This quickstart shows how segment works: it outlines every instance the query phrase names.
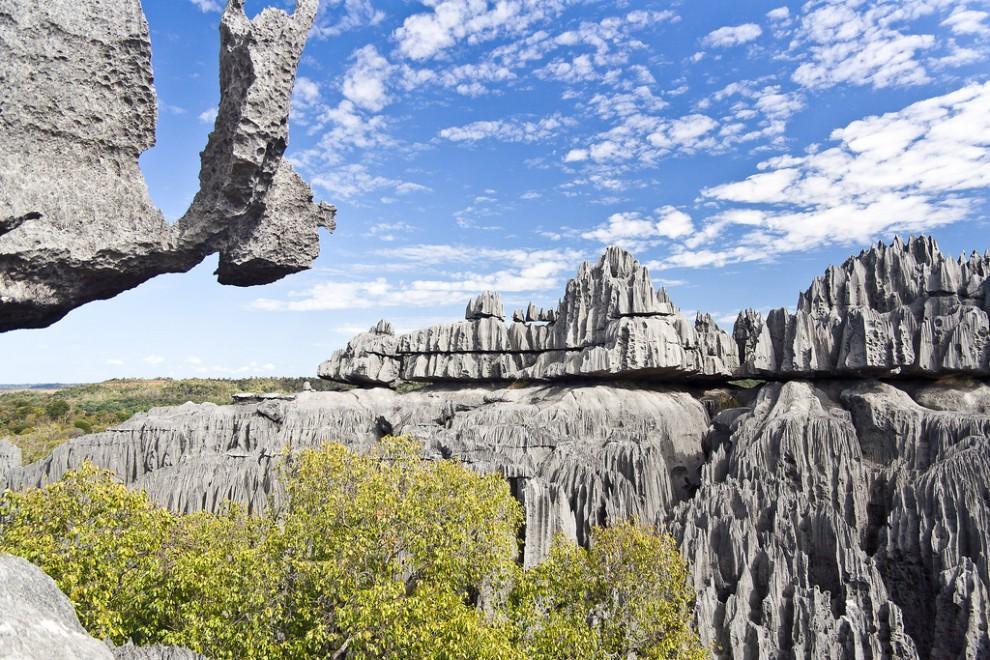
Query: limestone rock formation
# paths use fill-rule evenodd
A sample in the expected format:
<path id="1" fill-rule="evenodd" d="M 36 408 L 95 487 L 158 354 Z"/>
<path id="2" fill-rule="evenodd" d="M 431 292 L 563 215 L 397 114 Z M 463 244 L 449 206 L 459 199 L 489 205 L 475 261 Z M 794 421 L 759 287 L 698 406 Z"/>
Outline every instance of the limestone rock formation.
<path id="1" fill-rule="evenodd" d="M 204 660 L 203 656 L 183 648 L 158 645 L 143 647 L 128 645 L 115 648 L 88 635 L 81 625 L 71 601 L 41 569 L 24 559 L 6 554 L 0 554 L 0 660 L 167 660 Z"/>
<path id="2" fill-rule="evenodd" d="M 631 255 L 612 247 L 597 264 L 582 266 L 553 315 L 531 307 L 506 326 L 499 296 L 488 292 L 467 306 L 466 320 L 397 336 L 383 320 L 319 367 L 323 377 L 370 385 L 427 380 L 422 388 L 403 394 L 385 386 L 281 396 L 244 394 L 231 405 L 194 404 L 151 410 L 107 431 L 78 438 L 30 466 L 0 458 L 0 487 L 24 488 L 51 481 L 89 459 L 176 511 L 216 510 L 229 498 L 257 511 L 282 495 L 275 466 L 282 452 L 336 439 L 361 452 L 384 434 L 407 433 L 423 441 L 427 457 L 456 457 L 481 472 L 502 474 L 525 509 L 524 562 L 529 566 L 543 558 L 556 533 L 585 542 L 592 526 L 631 516 L 671 532 L 690 564 L 700 634 L 718 658 L 777 658 L 990 658 L 990 385 L 985 378 L 988 258 L 948 261 L 927 238 L 872 249 L 815 281 L 794 312 L 742 313 L 730 338 L 704 313 L 689 324 Z M 726 381 L 744 374 L 774 377 L 747 390 L 736 383 L 695 382 L 702 378 Z M 535 383 L 479 382 L 530 379 Z"/>
<path id="3" fill-rule="evenodd" d="M 792 315 L 783 309 L 771 311 L 765 322 L 759 313 L 749 310 L 740 313 L 733 334 L 737 342 L 744 373 L 753 375 L 800 376 L 824 374 L 923 375 L 963 372 L 990 376 L 990 251 L 954 259 L 943 254 L 933 238 L 921 237 L 904 242 L 896 237 L 891 245 L 880 243 L 837 267 L 830 267 L 799 297 L 796 311 Z"/>
<path id="4" fill-rule="evenodd" d="M 54 581 L 38 568 L 24 559 L 0 553 L 0 658 L 36 660 L 74 659 L 83 660 L 112 660 L 114 656 L 109 647 L 88 635 L 80 624 L 71 602 L 58 588 Z"/>
<path id="5" fill-rule="evenodd" d="M 320 377 L 352 383 L 394 385 L 402 381 L 461 381 L 548 380 L 583 377 L 629 376 L 680 379 L 728 377 L 738 368 L 737 346 L 708 315 L 699 315 L 693 323 L 681 315 L 664 290 L 654 290 L 648 272 L 630 253 L 610 246 L 596 265 L 585 263 L 568 283 L 557 310 L 541 310 L 532 305 L 513 314 L 513 324 L 505 326 L 501 298 L 489 291 L 468 303 L 464 322 L 440 325 L 396 337 L 376 329 L 356 337 L 319 367 Z"/>
<path id="6" fill-rule="evenodd" d="M 477 470 L 505 476 L 525 510 L 524 561 L 530 565 L 542 559 L 557 532 L 584 542 L 591 526 L 631 516 L 667 529 L 680 541 L 698 596 L 696 613 L 703 640 L 725 658 L 901 658 L 988 657 L 990 613 L 990 386 L 976 381 L 925 382 L 819 379 L 768 383 L 750 390 L 694 388 L 609 382 L 515 386 L 435 384 L 404 394 L 384 388 L 299 393 L 294 398 L 242 397 L 234 405 L 194 404 L 152 410 L 108 431 L 76 439 L 39 462 L 8 471 L 6 487 L 22 488 L 54 480 L 86 459 L 110 469 L 174 511 L 216 510 L 229 498 L 257 511 L 281 493 L 275 470 L 281 452 L 337 439 L 360 451 L 387 433 L 408 433 L 422 440 L 428 457 L 456 457 Z"/>
<path id="7" fill-rule="evenodd" d="M 20 448 L 5 439 L 0 438 L 0 481 L 2 481 L 3 475 L 10 470 L 20 466 L 22 458 Z"/>
<path id="8" fill-rule="evenodd" d="M 109 298 L 160 273 L 188 271 L 211 253 L 220 252 L 219 279 L 222 283 L 244 285 L 266 283 L 307 267 L 318 254 L 318 228 L 333 229 L 334 208 L 314 202 L 309 188 L 282 157 L 286 146 L 289 106 L 298 61 L 317 9 L 318 0 L 299 0 L 293 15 L 270 7 L 249 21 L 243 11 L 244 0 L 229 0 L 221 20 L 220 75 L 221 100 L 214 129 L 201 156 L 200 189 L 186 214 L 175 224 L 169 224 L 151 202 L 137 159 L 155 142 L 156 96 L 153 88 L 149 31 L 139 0 L 54 0 L 47 2 L 0 1 L 0 210 L 0 331 L 49 325 L 86 301 Z"/>
<path id="9" fill-rule="evenodd" d="M 291 400 L 241 398 L 233 405 L 189 404 L 142 413 L 116 428 L 77 439 L 56 449 L 50 457 L 8 473 L 6 486 L 21 488 L 47 483 L 87 460 L 117 472 L 126 482 L 145 489 L 155 500 L 179 512 L 218 508 L 228 498 L 255 510 L 265 506 L 269 495 L 279 496 L 273 467 L 283 449 L 317 446 L 327 440 L 339 440 L 360 451 L 388 433 L 408 433 L 424 442 L 428 455 L 459 458 L 478 470 L 503 474 L 526 505 L 526 562 L 541 559 L 557 531 L 584 540 L 592 526 L 632 515 L 654 520 L 692 491 L 703 459 L 702 440 L 709 422 L 703 404 L 686 392 L 617 385 L 566 387 L 545 385 L 511 389 L 487 387 L 455 388 L 436 386 L 402 395 L 386 389 L 299 393 Z"/>
<path id="10" fill-rule="evenodd" d="M 435 326 L 396 337 L 381 326 L 359 335 L 319 367 L 320 377 L 350 383 L 394 386 L 403 381 L 459 381 L 550 380 L 619 376 L 643 379 L 684 380 L 755 377 L 786 379 L 839 375 L 932 377 L 949 374 L 990 375 L 990 254 L 947 259 L 931 237 L 877 245 L 837 267 L 831 267 L 800 296 L 795 313 L 776 308 L 765 317 L 752 309 L 740 312 L 730 338 L 708 314 L 698 313 L 693 323 L 682 316 L 663 289 L 654 290 L 647 269 L 621 248 L 609 247 L 597 264 L 583 264 L 568 284 L 556 311 L 533 306 L 513 312 L 511 325 L 503 324 L 503 307 L 498 293 L 486 292 L 469 302 L 463 322 Z"/>

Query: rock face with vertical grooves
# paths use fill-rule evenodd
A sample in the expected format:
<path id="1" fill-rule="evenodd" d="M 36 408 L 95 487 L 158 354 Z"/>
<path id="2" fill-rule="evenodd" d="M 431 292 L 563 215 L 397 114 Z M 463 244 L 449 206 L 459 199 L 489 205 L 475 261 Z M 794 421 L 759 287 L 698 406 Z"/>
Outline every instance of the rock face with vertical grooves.
<path id="1" fill-rule="evenodd" d="M 584 263 L 569 282 L 557 310 L 542 310 L 533 305 L 514 313 L 511 325 L 505 326 L 502 301 L 497 293 L 487 291 L 468 303 L 464 322 L 435 326 L 386 341 L 376 329 L 358 336 L 319 367 L 320 377 L 352 383 L 394 385 L 402 381 L 461 381 L 552 380 L 571 378 L 627 376 L 676 379 L 728 377 L 739 367 L 735 342 L 707 315 L 699 314 L 693 322 L 683 317 L 663 290 L 654 290 L 648 271 L 630 253 L 611 246 L 595 265 Z"/>
<path id="2" fill-rule="evenodd" d="M 318 228 L 333 229 L 333 207 L 314 203 L 310 189 L 282 157 L 287 143 L 287 121 L 296 68 L 317 8 L 317 0 L 299 0 L 293 15 L 271 7 L 248 21 L 241 0 L 229 0 L 220 25 L 220 104 L 214 129 L 201 156 L 200 189 L 188 211 L 176 224 L 169 224 L 151 201 L 137 160 L 155 141 L 156 95 L 153 87 L 149 30 L 139 0 L 52 0 L 44 2 L 0 0 L 0 207 L 0 330 L 47 326 L 87 301 L 109 298 L 160 273 L 188 271 L 213 252 L 220 252 L 219 281 L 239 285 L 266 283 L 308 267 L 318 252 Z"/>
<path id="3" fill-rule="evenodd" d="M 243 399 L 235 405 L 191 404 L 140 414 L 116 428 L 82 438 L 57 448 L 49 458 L 8 472 L 6 485 L 21 489 L 53 481 L 87 459 L 114 471 L 128 483 L 144 488 L 156 500 L 175 511 L 216 510 L 225 500 L 234 500 L 255 511 L 265 506 L 270 495 L 279 496 L 273 467 L 284 448 L 314 447 L 327 440 L 338 440 L 362 451 L 386 433 L 408 433 L 422 441 L 429 456 L 458 458 L 479 470 L 503 474 L 526 505 L 526 562 L 540 560 L 558 531 L 584 541 L 591 527 L 631 515 L 653 520 L 689 494 L 696 482 L 702 459 L 702 439 L 709 422 L 703 405 L 688 392 L 617 385 L 590 385 L 583 387 L 538 386 L 512 389 L 486 387 L 464 388 L 433 387 L 402 395 L 386 389 L 299 393 L 293 400 Z"/>
<path id="4" fill-rule="evenodd" d="M 881 242 L 838 267 L 830 267 L 799 297 L 795 314 L 782 309 L 772 310 L 765 321 L 759 313 L 749 310 L 740 313 L 733 334 L 737 342 L 743 372 L 750 375 L 797 376 L 850 374 L 927 376 L 946 373 L 990 374 L 990 252 L 952 258 L 943 254 L 932 237 L 918 237 L 904 243 L 897 237 L 890 246 Z"/>
<path id="5" fill-rule="evenodd" d="M 501 387 L 435 384 L 403 395 L 386 388 L 301 393 L 292 398 L 240 397 L 234 405 L 194 404 L 152 410 L 108 431 L 76 439 L 39 462 L 8 471 L 5 485 L 21 489 L 50 481 L 87 459 L 106 467 L 174 511 L 215 510 L 231 499 L 256 512 L 281 495 L 275 469 L 281 452 L 337 439 L 361 452 L 386 433 L 408 433 L 422 440 L 428 457 L 456 457 L 477 470 L 505 476 L 525 510 L 525 564 L 539 562 L 558 532 L 584 543 L 592 526 L 631 516 L 670 531 L 682 546 L 698 596 L 696 613 L 703 640 L 725 658 L 806 657 L 982 658 L 990 651 L 988 628 L 990 563 L 990 386 L 976 381 L 882 383 L 876 380 L 798 380 L 765 384 L 751 390 L 706 390 L 602 382 Z"/>

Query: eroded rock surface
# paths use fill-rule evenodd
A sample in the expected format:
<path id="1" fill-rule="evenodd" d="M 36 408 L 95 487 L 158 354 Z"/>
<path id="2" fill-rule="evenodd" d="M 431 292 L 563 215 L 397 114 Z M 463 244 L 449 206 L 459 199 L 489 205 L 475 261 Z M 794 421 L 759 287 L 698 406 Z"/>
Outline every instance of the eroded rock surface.
<path id="1" fill-rule="evenodd" d="M 793 376 L 851 374 L 928 376 L 947 373 L 990 375 L 990 252 L 954 258 L 944 255 L 933 238 L 920 236 L 904 243 L 897 237 L 891 245 L 880 243 L 837 267 L 829 267 L 798 299 L 797 310 L 792 314 L 781 308 L 770 312 L 765 320 L 751 309 L 741 312 L 734 329 L 744 373 L 755 375 Z"/>
<path id="2" fill-rule="evenodd" d="M 161 273 L 188 271 L 211 253 L 220 252 L 219 281 L 240 285 L 265 283 L 307 267 L 318 254 L 318 228 L 333 229 L 334 207 L 314 203 L 310 189 L 282 158 L 287 142 L 287 120 L 296 67 L 317 8 L 317 0 L 299 0 L 293 15 L 269 7 L 249 22 L 243 11 L 243 0 L 229 0 L 221 21 L 220 74 L 221 100 L 214 130 L 202 155 L 200 189 L 188 211 L 176 224 L 169 224 L 151 202 L 137 158 L 155 142 L 156 105 L 148 27 L 139 0 L 54 0 L 47 2 L 0 1 L 0 210 L 0 331 L 49 325 L 80 304 L 113 296 Z"/>
<path id="3" fill-rule="evenodd" d="M 8 471 L 7 486 L 23 488 L 53 480 L 87 459 L 116 471 L 126 481 L 175 511 L 216 510 L 229 498 L 257 511 L 281 495 L 276 468 L 281 452 L 336 439 L 360 451 L 387 433 L 408 433 L 422 440 L 428 457 L 456 457 L 475 469 L 504 475 L 525 510 L 525 562 L 530 565 L 543 558 L 555 533 L 585 542 L 591 526 L 631 516 L 671 531 L 681 544 L 698 596 L 696 613 L 703 640 L 725 658 L 983 658 L 990 652 L 988 629 L 990 560 L 990 416 L 984 406 L 988 385 L 977 381 L 925 383 L 825 379 L 769 383 L 750 390 L 646 386 L 610 381 L 522 386 L 432 385 L 404 395 L 386 388 L 300 393 L 293 398 L 243 397 L 234 405 L 194 404 L 152 410 L 110 430 L 76 439 L 40 462 Z"/>
<path id="4" fill-rule="evenodd" d="M 502 302 L 497 293 L 487 292 L 468 303 L 464 321 L 427 328 L 397 337 L 382 324 L 357 336 L 318 368 L 320 377 L 352 383 L 394 386 L 403 381 L 563 380 L 576 378 L 621 376 L 640 379 L 689 380 L 764 377 L 783 379 L 844 375 L 933 377 L 947 374 L 990 375 L 990 253 L 954 259 L 945 256 L 932 238 L 922 237 L 874 246 L 838 267 L 831 267 L 800 296 L 795 313 L 776 308 L 765 317 L 752 309 L 740 312 L 730 338 L 709 315 L 698 313 L 692 322 L 682 316 L 663 289 L 654 290 L 648 271 L 627 252 L 611 246 L 596 264 L 583 263 L 554 311 L 533 306 L 513 312 L 511 324 L 505 325 Z"/>
<path id="5" fill-rule="evenodd" d="M 456 457 L 479 471 L 501 473 L 525 508 L 525 564 L 539 562 L 558 532 L 584 543 L 592 526 L 632 516 L 673 533 L 691 567 L 700 635 L 719 658 L 778 658 L 990 658 L 990 385 L 982 377 L 987 272 L 983 257 L 947 261 L 928 238 L 866 251 L 814 284 L 795 313 L 742 314 L 731 338 L 703 315 L 690 327 L 632 256 L 612 247 L 596 265 L 583 265 L 554 313 L 533 307 L 517 311 L 507 327 L 500 298 L 490 291 L 468 305 L 464 321 L 397 336 L 383 320 L 320 367 L 321 376 L 367 384 L 439 380 L 404 395 L 385 387 L 279 396 L 242 395 L 231 405 L 195 404 L 152 410 L 108 431 L 79 438 L 28 467 L 11 460 L 0 484 L 21 489 L 51 481 L 88 458 L 176 511 L 215 510 L 230 498 L 257 511 L 281 495 L 276 468 L 281 452 L 336 439 L 360 451 L 384 435 L 406 433 L 421 439 L 428 457 Z M 746 390 L 731 383 L 657 383 L 658 378 L 724 380 L 753 372 L 777 379 Z M 478 380 L 559 380 L 552 382 L 495 384 Z M 792 356 L 757 369 L 760 356 Z M 874 318 L 865 335 L 859 319 Z"/>
<path id="6" fill-rule="evenodd" d="M 569 281 L 557 310 L 543 310 L 532 305 L 513 314 L 513 322 L 506 327 L 502 302 L 497 292 L 486 292 L 468 303 L 464 322 L 435 326 L 396 337 L 381 325 L 359 335 L 319 367 L 320 377 L 352 383 L 391 385 L 404 381 L 460 381 L 545 380 L 624 376 L 676 379 L 728 377 L 738 369 L 736 343 L 707 315 L 699 314 L 693 322 L 683 317 L 663 290 L 654 290 L 649 273 L 630 253 L 611 246 L 596 264 L 583 263 L 575 277 Z"/>
<path id="7" fill-rule="evenodd" d="M 591 526 L 633 515 L 653 521 L 694 489 L 703 458 L 702 440 L 709 423 L 703 404 L 685 391 L 602 384 L 579 387 L 539 386 L 520 388 L 430 388 L 402 395 L 386 389 L 299 393 L 293 400 L 249 399 L 233 405 L 193 404 L 152 410 L 103 433 L 89 435 L 57 448 L 50 457 L 8 473 L 7 484 L 18 489 L 55 480 L 87 459 L 114 471 L 128 483 L 146 489 L 155 500 L 179 512 L 218 508 L 228 498 L 255 510 L 265 507 L 270 495 L 278 496 L 274 467 L 284 448 L 312 447 L 335 439 L 361 451 L 386 434 L 408 433 L 422 441 L 429 456 L 456 457 L 483 472 L 496 472 L 506 477 L 526 508 L 526 561 L 540 560 L 557 531 L 584 541 Z"/>

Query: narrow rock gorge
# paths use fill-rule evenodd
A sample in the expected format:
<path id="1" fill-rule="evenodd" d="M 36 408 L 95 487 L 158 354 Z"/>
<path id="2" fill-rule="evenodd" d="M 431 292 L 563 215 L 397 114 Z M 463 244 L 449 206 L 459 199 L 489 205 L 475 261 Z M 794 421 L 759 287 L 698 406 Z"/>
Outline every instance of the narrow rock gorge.
<path id="1" fill-rule="evenodd" d="M 990 255 L 949 259 L 928 237 L 872 247 L 815 280 L 793 311 L 741 312 L 732 333 L 723 332 L 708 315 L 685 319 L 664 291 L 654 289 L 648 271 L 626 252 L 611 247 L 597 263 L 581 265 L 556 309 L 525 308 L 514 313 L 509 325 L 499 295 L 485 292 L 467 305 L 465 320 L 397 336 L 387 321 L 356 337 L 318 368 L 321 376 L 362 386 L 339 392 L 239 396 L 232 405 L 193 404 L 150 410 L 110 430 L 76 439 L 36 463 L 21 466 L 16 452 L 0 449 L 0 484 L 19 489 L 45 483 L 89 459 L 176 511 L 213 510 L 230 498 L 256 511 L 280 496 L 276 467 L 281 453 L 335 439 L 360 450 L 387 434 L 413 434 L 432 458 L 458 458 L 479 471 L 502 474 L 525 509 L 524 563 L 539 563 L 556 533 L 586 542 L 590 527 L 632 516 L 673 533 L 691 567 L 699 631 L 718 658 L 990 658 L 990 388 L 987 382 Z"/>

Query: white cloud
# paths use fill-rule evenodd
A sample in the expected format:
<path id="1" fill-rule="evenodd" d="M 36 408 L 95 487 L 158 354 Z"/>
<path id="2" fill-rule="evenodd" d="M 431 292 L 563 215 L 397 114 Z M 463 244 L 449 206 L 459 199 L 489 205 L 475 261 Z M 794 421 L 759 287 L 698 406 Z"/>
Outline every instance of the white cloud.
<path id="1" fill-rule="evenodd" d="M 311 178 L 311 184 L 341 199 L 356 199 L 368 193 L 386 190 L 399 194 L 430 191 L 429 187 L 416 183 L 369 173 L 365 165 L 357 164 L 349 164 L 334 169 L 319 172 Z"/>
<path id="2" fill-rule="evenodd" d="M 562 129 L 576 124 L 576 120 L 563 116 L 558 113 L 535 121 L 522 121 L 513 119 L 501 120 L 479 121 L 457 127 L 450 127 L 442 129 L 439 133 L 439 137 L 456 142 L 474 142 L 486 139 L 493 139 L 505 142 L 537 142 L 545 140 L 553 136 Z"/>
<path id="3" fill-rule="evenodd" d="M 587 160 L 589 156 L 588 149 L 570 149 L 565 156 L 564 162 L 579 162 Z"/>
<path id="4" fill-rule="evenodd" d="M 964 7 L 958 7 L 952 14 L 940 24 L 949 27 L 952 32 L 958 35 L 974 35 L 985 36 L 990 35 L 990 27 L 983 22 L 990 16 L 987 12 L 968 9 Z"/>
<path id="5" fill-rule="evenodd" d="M 320 88 L 319 84 L 311 79 L 304 76 L 299 76 L 296 80 L 293 92 L 292 101 L 292 105 L 294 109 L 304 109 L 312 106 L 320 101 Z"/>
<path id="6" fill-rule="evenodd" d="M 595 68 L 590 55 L 584 54 L 569 59 L 557 58 L 535 72 L 538 77 L 552 78 L 569 83 L 595 79 L 599 75 Z"/>
<path id="7" fill-rule="evenodd" d="M 792 79 L 802 86 L 819 89 L 828 88 L 838 84 L 866 85 L 878 88 L 924 84 L 929 81 L 928 64 L 938 63 L 938 58 L 930 54 L 946 47 L 934 34 L 914 33 L 910 29 L 919 19 L 941 13 L 958 5 L 954 0 L 904 0 L 900 2 L 864 3 L 859 0 L 814 0 L 808 4 L 791 49 L 808 48 L 796 51 L 803 61 L 793 73 Z M 943 23 L 952 29 L 979 30 L 981 18 L 959 9 Z"/>
<path id="8" fill-rule="evenodd" d="M 165 362 L 165 358 L 159 355 L 155 354 L 150 354 L 143 358 L 143 362 L 144 362 L 150 365 L 159 365 Z"/>
<path id="9" fill-rule="evenodd" d="M 218 13 L 222 11 L 221 5 L 215 0 L 189 0 L 204 13 L 211 12 L 216 12 Z"/>
<path id="10" fill-rule="evenodd" d="M 811 149 L 803 156 L 779 156 L 759 164 L 759 172 L 743 180 L 703 190 L 702 198 L 731 207 L 709 219 L 700 233 L 703 241 L 689 239 L 664 262 L 669 266 L 715 265 L 768 258 L 787 251 L 810 249 L 828 243 L 867 243 L 890 232 L 920 232 L 965 219 L 990 186 L 990 90 L 990 83 L 972 84 L 951 93 L 912 104 L 899 111 L 855 121 L 831 134 L 835 146 L 824 149 Z M 736 247 L 729 249 L 696 249 L 702 242 L 714 240 L 731 228 L 742 228 L 743 234 L 731 238 Z"/>
<path id="11" fill-rule="evenodd" d="M 787 20 L 790 16 L 790 9 L 786 6 L 782 6 L 766 12 L 767 17 L 772 21 L 777 22 Z"/>
<path id="12" fill-rule="evenodd" d="M 448 262 L 477 264 L 488 262 L 501 262 L 502 267 L 488 272 L 467 271 L 446 273 L 446 279 L 418 279 L 394 282 L 384 277 L 361 281 L 324 283 L 299 291 L 291 292 L 286 300 L 258 299 L 251 304 L 252 308 L 264 311 L 314 311 L 375 308 L 397 306 L 433 306 L 465 303 L 468 298 L 486 290 L 495 290 L 505 293 L 527 293 L 560 288 L 562 276 L 571 270 L 582 254 L 568 250 L 529 250 L 495 249 L 474 246 L 442 245 L 418 245 L 380 251 L 381 256 L 390 260 L 403 260 L 429 267 L 435 271 L 437 264 Z"/>
<path id="13" fill-rule="evenodd" d="M 671 239 L 682 238 L 691 234 L 695 230 L 690 216 L 670 205 L 655 209 L 655 217 L 644 217 L 637 212 L 616 213 L 611 215 L 605 223 L 590 231 L 580 234 L 583 239 L 594 240 L 606 245 L 618 245 L 633 251 L 641 250 L 657 243 L 659 239 L 667 238 Z"/>
<path id="14" fill-rule="evenodd" d="M 373 45 L 367 45 L 352 53 L 353 63 L 346 73 L 342 86 L 342 91 L 345 97 L 358 106 L 376 112 L 384 108 L 389 101 L 389 97 L 386 89 L 388 78 L 392 75 L 393 67 L 378 51 Z"/>
<path id="15" fill-rule="evenodd" d="M 212 107 L 198 114 L 198 120 L 203 123 L 211 124 L 215 122 L 218 112 L 218 107 Z"/>
<path id="16" fill-rule="evenodd" d="M 432 11 L 414 14 L 406 18 L 401 26 L 394 33 L 400 51 L 404 56 L 416 60 L 430 59 L 464 39 L 472 43 L 480 43 L 502 35 L 522 32 L 535 23 L 556 15 L 563 7 L 562 0 L 496 0 L 492 2 L 485 0 L 423 0 Z"/>
<path id="17" fill-rule="evenodd" d="M 306 163 L 319 159 L 336 164 L 343 160 L 342 152 L 348 148 L 371 149 L 375 147 L 392 145 L 393 141 L 388 134 L 388 119 L 382 115 L 367 115 L 361 112 L 351 100 L 343 99 L 336 107 L 324 107 L 315 124 L 314 131 L 322 128 L 329 124 L 331 128 L 322 135 L 317 148 L 307 150 L 296 156 L 293 162 Z"/>
<path id="18" fill-rule="evenodd" d="M 370 0 L 322 0 L 313 31 L 314 35 L 321 38 L 334 37 L 359 27 L 378 25 L 385 17 L 385 13 L 375 8 Z M 342 15 L 338 8 L 343 7 Z"/>
<path id="19" fill-rule="evenodd" d="M 390 222 L 377 223 L 368 228 L 367 235 L 381 241 L 390 242 L 396 240 L 398 234 L 407 233 L 412 231 L 416 228 L 405 222 L 400 221 L 388 223 Z"/>
<path id="20" fill-rule="evenodd" d="M 123 366 L 127 363 L 123 360 L 118 358 L 111 358 L 106 361 L 107 365 L 116 366 Z"/>
<path id="21" fill-rule="evenodd" d="M 735 26 L 727 26 L 719 28 L 709 33 L 702 41 L 705 46 L 721 48 L 730 47 L 747 43 L 756 39 L 762 34 L 762 30 L 759 25 L 752 23 L 748 23 Z"/>

